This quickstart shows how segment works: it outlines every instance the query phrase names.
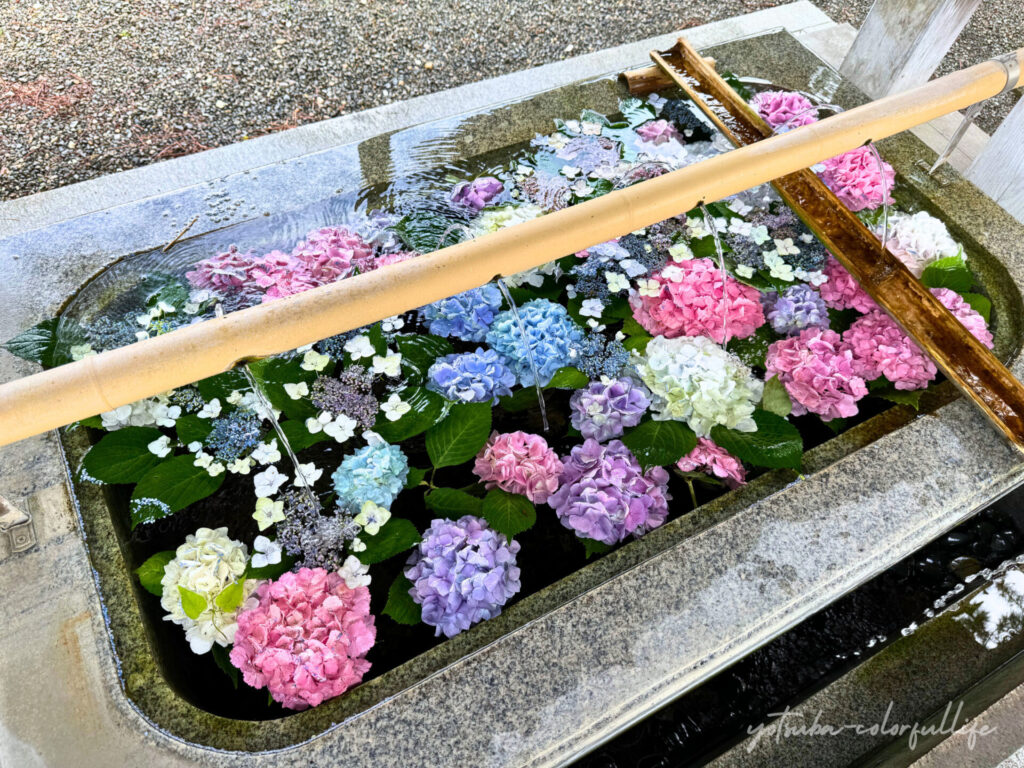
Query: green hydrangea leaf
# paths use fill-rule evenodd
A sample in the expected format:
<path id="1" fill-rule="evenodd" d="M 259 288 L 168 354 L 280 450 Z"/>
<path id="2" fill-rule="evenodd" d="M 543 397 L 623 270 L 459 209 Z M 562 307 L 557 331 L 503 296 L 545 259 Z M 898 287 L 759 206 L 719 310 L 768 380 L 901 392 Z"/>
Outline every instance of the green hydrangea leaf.
<path id="1" fill-rule="evenodd" d="M 419 210 L 405 216 L 392 227 L 393 230 L 409 249 L 423 253 L 428 253 L 460 242 L 464 237 L 464 227 L 438 213 L 427 210 Z"/>
<path id="2" fill-rule="evenodd" d="M 396 343 L 398 350 L 402 355 L 402 372 L 408 381 L 423 382 L 431 365 L 439 358 L 452 353 L 453 349 L 451 343 L 446 339 L 437 336 L 426 334 L 418 335 L 401 335 L 396 338 Z"/>
<path id="3" fill-rule="evenodd" d="M 474 457 L 487 441 L 491 431 L 491 407 L 489 403 L 466 403 L 453 406 L 445 419 L 426 432 L 426 448 L 432 463 L 435 468 L 459 465 Z"/>
<path id="4" fill-rule="evenodd" d="M 207 609 L 208 605 L 206 599 L 201 595 L 179 584 L 178 589 L 181 599 L 182 609 L 186 616 L 194 620 L 198 619 L 201 614 Z"/>
<path id="5" fill-rule="evenodd" d="M 756 432 L 742 432 L 717 425 L 711 429 L 711 439 L 718 445 L 740 459 L 757 466 L 772 468 L 788 468 L 799 470 L 802 464 L 803 446 L 800 434 L 796 427 L 782 417 L 764 410 L 757 409 L 752 416 L 758 428 Z"/>
<path id="6" fill-rule="evenodd" d="M 793 408 L 791 400 L 785 386 L 777 376 L 773 376 L 765 381 L 764 389 L 761 404 L 762 408 L 781 417 L 789 416 Z"/>
<path id="7" fill-rule="evenodd" d="M 257 579 L 261 580 L 270 579 L 275 579 L 287 572 L 292 570 L 296 562 L 296 558 L 286 554 L 282 553 L 281 561 L 275 564 L 269 564 L 265 566 L 257 568 L 252 566 L 250 557 L 250 562 L 247 566 L 244 576 L 245 579 Z"/>
<path id="8" fill-rule="evenodd" d="M 143 588 L 150 593 L 159 597 L 164 593 L 161 582 L 164 575 L 166 565 L 174 559 L 176 555 L 175 551 L 163 551 L 155 554 L 134 570 Z"/>
<path id="9" fill-rule="evenodd" d="M 648 420 L 627 431 L 621 441 L 630 449 L 644 468 L 671 465 L 690 452 L 697 444 L 697 438 L 693 430 L 681 422 Z"/>
<path id="10" fill-rule="evenodd" d="M 102 482 L 114 484 L 137 482 L 163 460 L 148 450 L 148 445 L 162 437 L 160 429 L 148 427 L 126 427 L 106 434 L 86 453 L 82 465 L 89 477 Z"/>
<path id="11" fill-rule="evenodd" d="M 209 475 L 206 469 L 194 466 L 194 457 L 190 454 L 167 459 L 149 470 L 139 481 L 131 497 L 130 508 L 132 529 L 140 524 L 160 519 L 216 492 L 223 482 L 226 472 L 213 477 Z"/>
<path id="12" fill-rule="evenodd" d="M 962 297 L 972 308 L 982 316 L 986 323 L 990 322 L 992 303 L 986 296 L 975 293 L 962 293 Z"/>
<path id="13" fill-rule="evenodd" d="M 302 421 L 318 414 L 318 410 L 306 396 L 293 400 L 284 388 L 284 384 L 296 384 L 304 382 L 311 386 L 317 376 L 316 372 L 302 369 L 303 357 L 276 357 L 257 360 L 249 364 L 249 368 L 265 396 L 275 409 L 279 410 L 291 419 Z"/>
<path id="14" fill-rule="evenodd" d="M 395 421 L 390 421 L 383 412 L 379 412 L 374 430 L 390 443 L 398 443 L 423 432 L 434 426 L 444 415 L 446 404 L 444 398 L 436 393 L 421 387 L 408 387 L 398 393 L 401 399 L 410 405 L 410 410 Z"/>
<path id="15" fill-rule="evenodd" d="M 612 550 L 612 546 L 589 538 L 580 539 L 585 548 L 585 555 L 588 560 L 593 556 L 606 554 Z"/>
<path id="16" fill-rule="evenodd" d="M 428 470 L 411 467 L 410 466 L 405 485 L 405 489 L 412 489 L 417 487 L 422 483 L 426 476 Z"/>
<path id="17" fill-rule="evenodd" d="M 920 398 L 923 390 L 898 390 L 890 384 L 886 386 L 878 389 L 872 389 L 870 394 L 901 405 L 906 405 L 918 410 Z"/>
<path id="18" fill-rule="evenodd" d="M 322 430 L 313 434 L 307 428 L 304 420 L 288 419 L 279 423 L 294 451 L 297 453 L 311 446 L 324 441 L 334 439 Z M 266 438 L 267 442 L 276 437 L 276 433 L 271 433 Z M 278 448 L 284 456 L 284 451 L 279 439 Z"/>
<path id="19" fill-rule="evenodd" d="M 731 339 L 727 346 L 728 351 L 738 356 L 744 364 L 753 369 L 764 369 L 769 345 L 775 340 L 769 325 L 763 325 L 756 330 L 754 334 L 744 339 Z"/>
<path id="20" fill-rule="evenodd" d="M 481 514 L 491 527 L 511 539 L 515 536 L 531 528 L 536 522 L 536 510 L 533 504 L 524 496 L 510 493 L 497 488 L 489 491 L 483 501 Z"/>
<path id="21" fill-rule="evenodd" d="M 195 441 L 204 442 L 212 429 L 212 420 L 201 418 L 193 414 L 186 414 L 177 419 L 175 423 L 175 427 L 179 440 L 182 444 L 187 445 Z"/>
<path id="22" fill-rule="evenodd" d="M 961 294 L 970 290 L 974 281 L 973 275 L 960 255 L 939 259 L 927 266 L 921 276 L 921 282 L 929 288 L 946 287 Z"/>
<path id="23" fill-rule="evenodd" d="M 212 649 L 212 656 L 218 667 L 231 678 L 235 690 L 237 690 L 239 685 L 240 671 L 231 663 L 228 649 L 214 642 Z"/>
<path id="24" fill-rule="evenodd" d="M 577 389 L 585 387 L 589 384 L 589 378 L 575 367 L 564 367 L 557 370 L 545 388 L 570 389 Z"/>
<path id="25" fill-rule="evenodd" d="M 233 611 L 241 604 L 244 594 L 244 582 L 241 579 L 225 587 L 215 598 L 215 603 L 218 609 L 225 612 L 229 612 Z"/>
<path id="26" fill-rule="evenodd" d="M 196 386 L 201 396 L 208 402 L 214 399 L 218 399 L 223 407 L 227 399 L 233 391 L 243 392 L 249 390 L 249 385 L 243 374 L 237 370 L 232 370 L 198 381 Z"/>
<path id="27" fill-rule="evenodd" d="M 425 504 L 430 510 L 443 517 L 454 519 L 466 514 L 479 515 L 483 504 L 482 500 L 462 491 L 449 488 L 438 488 L 429 492 L 424 498 Z"/>
<path id="28" fill-rule="evenodd" d="M 356 554 L 359 560 L 366 565 L 376 564 L 406 551 L 421 541 L 421 535 L 414 525 L 408 519 L 392 517 L 381 528 L 376 535 L 360 537 L 366 545 L 366 549 Z"/>
<path id="29" fill-rule="evenodd" d="M 398 623 L 405 625 L 415 625 L 421 621 L 421 608 L 413 599 L 409 591 L 413 586 L 409 579 L 400 573 L 389 588 L 387 601 L 382 612 Z"/>
<path id="30" fill-rule="evenodd" d="M 70 348 L 85 342 L 85 335 L 81 327 L 74 321 L 64 318 L 50 318 L 35 325 L 7 341 L 3 346 L 12 354 L 27 360 L 38 363 L 47 369 L 61 365 L 71 361 Z"/>

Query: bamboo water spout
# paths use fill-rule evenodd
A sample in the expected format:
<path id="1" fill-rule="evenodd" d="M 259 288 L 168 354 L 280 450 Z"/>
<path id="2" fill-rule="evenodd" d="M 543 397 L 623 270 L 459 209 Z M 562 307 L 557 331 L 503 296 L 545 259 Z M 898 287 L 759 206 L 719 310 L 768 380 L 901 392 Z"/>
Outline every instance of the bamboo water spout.
<path id="1" fill-rule="evenodd" d="M 229 370 L 240 362 L 276 354 L 427 304 L 483 284 L 496 277 L 522 271 L 675 216 L 703 202 L 714 201 L 812 165 L 873 140 L 879 140 L 1000 93 L 1007 84 L 1007 67 L 990 60 L 903 92 L 579 204 L 439 251 L 289 297 L 240 311 L 0 385 L 0 446 Z M 1024 64 L 1023 48 L 1014 54 Z"/>

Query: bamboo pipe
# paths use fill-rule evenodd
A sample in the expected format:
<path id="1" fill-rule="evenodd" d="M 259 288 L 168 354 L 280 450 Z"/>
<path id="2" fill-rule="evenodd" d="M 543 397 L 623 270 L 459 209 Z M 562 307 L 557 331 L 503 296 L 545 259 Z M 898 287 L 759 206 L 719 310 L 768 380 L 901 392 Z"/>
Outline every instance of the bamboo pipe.
<path id="1" fill-rule="evenodd" d="M 498 276 L 522 271 L 688 211 L 701 202 L 717 200 L 856 148 L 870 139 L 876 141 L 996 95 L 1007 85 L 1007 69 L 999 62 L 987 61 L 914 88 L 556 212 L 404 262 L 204 322 L 0 385 L 0 446 L 229 370 L 240 361 L 276 354 L 395 315 L 481 285 Z M 1024 48 L 1014 53 L 1024 66 Z"/>

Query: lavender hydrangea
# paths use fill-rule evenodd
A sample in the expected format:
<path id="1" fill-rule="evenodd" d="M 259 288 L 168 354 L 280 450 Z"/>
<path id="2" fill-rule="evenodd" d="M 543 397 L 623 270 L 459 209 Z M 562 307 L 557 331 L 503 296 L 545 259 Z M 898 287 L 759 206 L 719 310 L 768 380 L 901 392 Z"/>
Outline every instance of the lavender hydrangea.
<path id="1" fill-rule="evenodd" d="M 422 309 L 422 316 L 428 327 L 430 333 L 440 336 L 455 337 L 465 341 L 478 342 L 483 341 L 496 313 L 500 310 L 503 300 L 499 289 L 492 283 L 428 305 Z"/>
<path id="2" fill-rule="evenodd" d="M 504 359 L 495 350 L 478 348 L 473 352 L 448 355 L 438 359 L 429 369 L 427 375 L 427 388 L 442 395 L 447 399 L 458 402 L 489 402 L 496 405 L 498 397 L 512 394 L 511 388 L 516 382 L 516 374 L 509 368 Z"/>
<path id="3" fill-rule="evenodd" d="M 262 434 L 262 421 L 256 414 L 243 411 L 236 411 L 227 416 L 213 420 L 211 430 L 204 443 L 219 460 L 228 461 L 238 458 L 257 446 Z"/>
<path id="4" fill-rule="evenodd" d="M 562 485 L 548 500 L 563 526 L 575 532 L 578 537 L 591 539 L 610 545 L 621 542 L 629 535 L 639 536 L 661 525 L 667 517 L 670 497 L 667 488 L 669 475 L 663 467 L 654 467 L 644 473 L 638 461 L 621 441 L 613 440 L 604 447 L 591 437 L 572 449 L 571 454 L 563 459 Z"/>
<path id="5" fill-rule="evenodd" d="M 314 568 L 321 567 L 329 571 L 338 571 L 346 560 L 348 543 L 362 532 L 360 526 L 355 523 L 352 515 L 341 512 L 332 516 L 323 514 L 322 506 L 316 496 L 308 493 L 303 489 L 289 488 L 279 493 L 278 500 L 284 503 L 285 519 L 276 524 L 277 540 L 286 553 L 297 558 L 296 565 L 300 567 Z"/>
<path id="6" fill-rule="evenodd" d="M 603 377 L 598 381 L 592 381 L 586 389 L 577 390 L 570 399 L 571 424 L 586 439 L 592 438 L 600 442 L 622 435 L 625 428 L 637 426 L 650 404 L 647 391 L 630 377 L 615 379 Z"/>
<path id="7" fill-rule="evenodd" d="M 337 504 L 342 511 L 357 515 L 365 501 L 372 501 L 382 507 L 389 508 L 394 500 L 404 487 L 409 471 L 407 458 L 398 446 L 388 444 L 375 433 L 367 433 L 369 443 L 352 454 L 345 457 L 332 476 Z"/>
<path id="8" fill-rule="evenodd" d="M 766 316 L 772 327 L 778 333 L 784 335 L 796 335 L 806 328 L 814 326 L 828 329 L 829 319 L 826 305 L 819 293 L 807 284 L 796 284 L 786 289 L 781 295 L 773 291 L 763 296 L 762 300 L 765 306 Z"/>
<path id="9" fill-rule="evenodd" d="M 583 337 L 583 331 L 570 317 L 566 308 L 546 299 L 534 299 L 519 307 L 518 314 L 529 342 L 529 347 L 541 385 L 546 385 L 557 370 L 572 363 Z M 496 316 L 486 338 L 488 344 L 504 358 L 523 386 L 532 386 L 535 379 L 531 364 L 531 356 L 524 343 L 520 324 L 511 310 L 506 310 Z"/>
<path id="10" fill-rule="evenodd" d="M 374 425 L 379 407 L 379 403 L 372 390 L 373 379 L 372 374 L 361 365 L 350 365 L 342 371 L 338 378 L 319 376 L 310 389 L 310 399 L 313 405 L 320 409 L 336 414 L 344 414 L 355 420 L 366 430 Z"/>
<path id="11" fill-rule="evenodd" d="M 421 607 L 422 622 L 436 628 L 436 634 L 451 637 L 469 628 L 476 623 L 499 615 L 502 607 L 520 590 L 520 570 L 516 565 L 516 557 L 521 545 L 488 527 L 486 521 L 468 514 L 458 520 L 434 519 L 407 564 L 405 575 L 413 584 L 410 594 Z"/>

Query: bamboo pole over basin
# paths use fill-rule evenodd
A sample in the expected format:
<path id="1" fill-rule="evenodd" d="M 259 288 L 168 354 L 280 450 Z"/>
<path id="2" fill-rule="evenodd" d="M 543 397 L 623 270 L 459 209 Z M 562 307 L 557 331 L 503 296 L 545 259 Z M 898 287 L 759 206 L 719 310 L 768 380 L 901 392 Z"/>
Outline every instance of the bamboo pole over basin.
<path id="1" fill-rule="evenodd" d="M 794 172 L 874 140 L 885 138 L 1000 93 L 1007 84 L 1007 68 L 997 61 L 987 61 L 911 89 L 559 211 L 422 256 L 283 299 L 263 304 L 0 385 L 0 446 L 229 370 L 240 362 L 279 353 L 401 313 L 481 285 L 498 276 L 519 272 L 683 213 L 702 202 L 714 201 Z M 1024 48 L 1014 53 L 1024 66 Z"/>

